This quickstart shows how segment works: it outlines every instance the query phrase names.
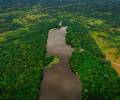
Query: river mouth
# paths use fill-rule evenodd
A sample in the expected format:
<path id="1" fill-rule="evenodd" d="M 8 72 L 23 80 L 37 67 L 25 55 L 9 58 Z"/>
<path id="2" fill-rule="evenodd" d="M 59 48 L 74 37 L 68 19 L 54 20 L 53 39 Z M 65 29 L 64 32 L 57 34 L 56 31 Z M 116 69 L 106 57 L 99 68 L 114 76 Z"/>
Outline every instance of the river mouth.
<path id="1" fill-rule="evenodd" d="M 68 27 L 61 27 L 63 28 L 52 30 L 50 31 L 48 35 L 47 48 L 47 55 L 52 56 L 57 56 L 60 60 L 61 61 L 57 64 L 52 65 L 52 67 L 45 70 L 44 73 L 44 77 L 41 86 L 40 96 L 40 100 L 80 100 L 80 97 L 81 91 L 79 78 L 74 75 L 69 66 L 69 60 L 73 51 L 73 49 L 65 43 L 65 36 L 67 33 L 66 28 Z"/>

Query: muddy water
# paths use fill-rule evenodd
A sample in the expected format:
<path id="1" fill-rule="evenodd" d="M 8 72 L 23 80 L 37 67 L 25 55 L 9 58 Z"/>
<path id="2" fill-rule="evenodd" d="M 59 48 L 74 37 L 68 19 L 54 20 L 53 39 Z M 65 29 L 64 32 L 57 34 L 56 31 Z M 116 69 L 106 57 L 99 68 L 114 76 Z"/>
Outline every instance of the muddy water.
<path id="1" fill-rule="evenodd" d="M 52 30 L 49 32 L 47 46 L 47 51 L 48 55 L 56 56 L 60 59 L 60 63 L 57 64 L 52 66 L 52 68 L 46 69 L 44 72 L 44 77 L 41 88 L 40 95 L 40 99 L 38 100 L 80 100 L 80 82 L 78 78 L 71 72 L 69 65 L 69 59 L 71 55 L 73 50 L 70 46 L 66 45 L 65 40 L 65 36 L 67 32 L 66 31 L 66 27 L 63 27 L 63 28 L 55 30 Z"/>

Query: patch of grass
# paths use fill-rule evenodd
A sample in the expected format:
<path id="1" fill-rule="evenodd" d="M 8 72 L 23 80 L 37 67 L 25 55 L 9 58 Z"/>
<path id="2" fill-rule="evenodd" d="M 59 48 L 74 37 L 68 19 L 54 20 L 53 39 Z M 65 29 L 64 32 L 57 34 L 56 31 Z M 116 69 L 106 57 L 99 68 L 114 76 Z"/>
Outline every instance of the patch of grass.
<path id="1" fill-rule="evenodd" d="M 89 19 L 88 22 L 88 24 L 93 25 L 100 25 L 104 24 L 104 21 L 100 19 Z"/>
<path id="2" fill-rule="evenodd" d="M 52 66 L 53 65 L 58 64 L 60 61 L 58 57 L 56 56 L 54 57 L 53 58 L 53 59 L 50 63 L 47 68 L 51 68 Z"/>

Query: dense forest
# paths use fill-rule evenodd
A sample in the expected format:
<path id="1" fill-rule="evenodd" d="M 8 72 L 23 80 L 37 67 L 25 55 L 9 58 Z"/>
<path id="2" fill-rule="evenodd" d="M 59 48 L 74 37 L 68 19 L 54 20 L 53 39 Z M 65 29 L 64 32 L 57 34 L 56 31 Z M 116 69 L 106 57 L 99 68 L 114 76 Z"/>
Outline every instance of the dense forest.
<path id="1" fill-rule="evenodd" d="M 81 3 L 85 3 L 94 4 L 95 3 L 104 5 L 103 4 L 105 3 L 114 5 L 115 4 L 119 5 L 120 3 L 120 1 L 118 0 L 91 0 L 93 1 L 89 0 L 1 0 L 0 2 L 0 6 L 6 6 L 10 5 L 8 6 L 15 5 L 23 5 L 36 4 L 41 3 L 39 4 L 44 4 L 48 6 L 53 6 L 54 5 L 55 6 L 68 4 Z"/>
<path id="2" fill-rule="evenodd" d="M 70 67 L 73 72 L 80 80 L 82 84 L 82 92 L 80 100 L 120 100 L 120 53 L 120 0 L 0 0 L 0 100 L 37 100 L 39 97 L 40 85 L 43 79 L 43 72 L 46 67 L 53 59 L 53 57 L 46 57 L 46 47 L 48 35 L 49 30 L 53 28 L 59 28 L 58 24 L 61 19 L 64 26 L 68 26 L 66 38 L 66 43 L 71 46 L 74 50 L 71 57 L 70 62 Z"/>

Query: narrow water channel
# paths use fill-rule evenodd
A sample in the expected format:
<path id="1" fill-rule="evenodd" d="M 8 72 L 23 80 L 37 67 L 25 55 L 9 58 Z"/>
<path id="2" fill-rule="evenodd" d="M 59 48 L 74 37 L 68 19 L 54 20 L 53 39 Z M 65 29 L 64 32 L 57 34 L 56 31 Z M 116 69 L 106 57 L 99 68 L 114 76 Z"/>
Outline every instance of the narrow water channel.
<path id="1" fill-rule="evenodd" d="M 58 64 L 54 65 L 50 68 L 46 69 L 44 72 L 44 76 L 43 81 L 41 87 L 40 95 L 40 99 L 38 100 L 80 100 L 80 82 L 78 78 L 73 74 L 69 66 L 69 60 L 72 53 L 73 49 L 65 43 L 65 36 L 67 32 L 66 31 L 66 27 L 62 27 L 61 29 L 51 30 L 48 35 L 47 50 L 48 55 L 53 56 L 57 56 L 60 60 L 60 62 Z"/>

